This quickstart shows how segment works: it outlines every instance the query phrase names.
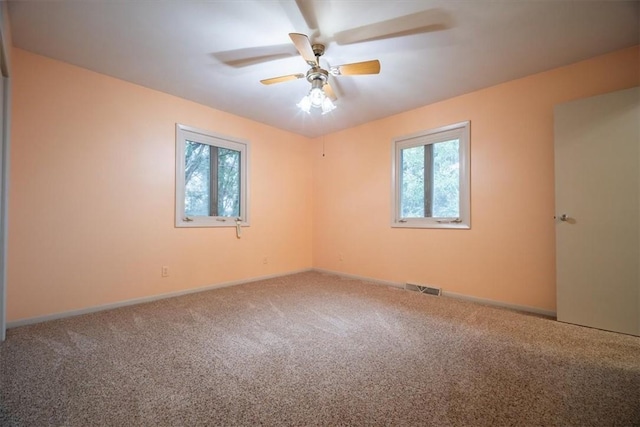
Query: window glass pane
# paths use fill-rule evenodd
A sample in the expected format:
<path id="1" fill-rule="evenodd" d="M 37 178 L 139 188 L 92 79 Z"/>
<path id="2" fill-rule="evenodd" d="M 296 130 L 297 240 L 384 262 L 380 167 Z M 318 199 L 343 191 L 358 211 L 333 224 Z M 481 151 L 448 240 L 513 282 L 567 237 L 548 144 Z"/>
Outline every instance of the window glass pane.
<path id="1" fill-rule="evenodd" d="M 408 148 L 401 150 L 402 183 L 401 206 L 401 218 L 433 217 L 438 218 L 459 218 L 459 187 L 460 183 L 459 164 L 459 143 L 457 139 L 438 143 Z"/>
<path id="2" fill-rule="evenodd" d="M 205 144 L 198 143 L 190 141 L 186 141 L 185 146 L 185 214 L 188 216 L 208 216 L 210 208 L 210 146 Z"/>
<path id="3" fill-rule="evenodd" d="M 459 139 L 433 144 L 433 192 L 432 217 L 457 218 L 460 216 L 459 211 L 459 203 L 460 199 L 459 194 L 460 176 L 459 165 Z"/>
<path id="4" fill-rule="evenodd" d="M 403 218 L 424 217 L 424 209 L 425 205 L 424 200 L 425 193 L 424 188 L 425 181 L 424 154 L 424 146 L 418 146 L 401 150 L 401 180 L 402 184 L 401 191 L 401 215 Z"/>
<path id="5" fill-rule="evenodd" d="M 240 217 L 240 152 L 228 149 L 218 148 L 218 216 L 233 217 Z"/>

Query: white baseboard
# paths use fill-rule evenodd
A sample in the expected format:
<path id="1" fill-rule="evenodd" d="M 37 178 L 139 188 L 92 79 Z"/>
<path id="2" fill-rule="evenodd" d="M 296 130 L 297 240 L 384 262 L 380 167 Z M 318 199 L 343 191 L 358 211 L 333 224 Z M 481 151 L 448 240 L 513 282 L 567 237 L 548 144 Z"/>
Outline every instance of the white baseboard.
<path id="1" fill-rule="evenodd" d="M 518 311 L 531 313 L 556 319 L 556 312 L 535 307 L 520 305 L 499 301 L 477 297 L 446 291 L 442 291 L 443 296 L 474 302 L 482 304 L 495 306 Z"/>
<path id="2" fill-rule="evenodd" d="M 7 323 L 7 329 L 39 323 L 54 320 L 86 314 L 154 301 L 169 298 L 221 288 L 243 284 L 305 272 L 314 270 L 310 268 L 282 273 L 251 278 L 208 285 L 201 287 L 138 298 L 81 309 L 62 312 L 48 315 L 22 319 L 13 321 Z"/>
<path id="3" fill-rule="evenodd" d="M 536 314 L 554 318 L 556 318 L 556 312 L 534 307 L 520 305 L 499 301 L 477 297 L 442 290 L 442 296 L 464 300 L 518 311 Z M 404 289 L 404 283 L 393 282 L 355 275 L 324 269 L 314 268 L 313 271 L 328 274 L 332 274 L 347 278 L 370 282 L 374 284 L 396 287 Z"/>
<path id="4" fill-rule="evenodd" d="M 379 285 L 395 287 L 400 288 L 404 288 L 404 284 L 388 281 L 362 276 L 349 274 L 341 272 L 326 269 L 314 268 L 312 270 L 320 273 L 329 274 L 340 276 L 346 278 L 357 280 L 366 281 L 375 284 Z"/>

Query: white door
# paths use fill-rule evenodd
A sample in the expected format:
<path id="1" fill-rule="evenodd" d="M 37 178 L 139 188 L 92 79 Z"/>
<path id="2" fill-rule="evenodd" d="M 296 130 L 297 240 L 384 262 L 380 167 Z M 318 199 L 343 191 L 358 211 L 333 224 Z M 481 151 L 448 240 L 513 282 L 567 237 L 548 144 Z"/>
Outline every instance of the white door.
<path id="1" fill-rule="evenodd" d="M 630 89 L 558 105 L 555 109 L 555 141 L 557 317 L 560 321 L 640 336 L 640 87 Z"/>

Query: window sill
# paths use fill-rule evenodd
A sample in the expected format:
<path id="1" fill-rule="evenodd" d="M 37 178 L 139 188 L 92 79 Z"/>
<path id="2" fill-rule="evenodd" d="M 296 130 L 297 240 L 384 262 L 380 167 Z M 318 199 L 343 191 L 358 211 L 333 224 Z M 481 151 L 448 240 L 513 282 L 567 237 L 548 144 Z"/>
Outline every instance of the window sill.
<path id="1" fill-rule="evenodd" d="M 439 220 L 443 222 L 438 222 L 438 220 L 424 220 L 417 219 L 413 220 L 407 220 L 403 222 L 398 221 L 394 221 L 390 224 L 392 228 L 405 228 L 420 229 L 424 228 L 431 229 L 469 229 L 471 228 L 469 223 L 464 221 L 460 222 L 447 222 Z"/>
<path id="2" fill-rule="evenodd" d="M 212 218 L 194 217 L 189 221 L 182 219 L 177 219 L 175 225 L 178 228 L 229 228 L 237 226 L 234 218 Z M 241 227 L 248 227 L 250 226 L 249 222 L 242 221 L 240 224 Z"/>

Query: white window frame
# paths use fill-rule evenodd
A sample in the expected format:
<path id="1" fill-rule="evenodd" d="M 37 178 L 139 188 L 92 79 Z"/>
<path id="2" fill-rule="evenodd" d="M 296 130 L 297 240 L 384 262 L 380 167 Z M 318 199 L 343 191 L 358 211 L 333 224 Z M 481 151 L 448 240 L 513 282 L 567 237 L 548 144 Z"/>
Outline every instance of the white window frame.
<path id="1" fill-rule="evenodd" d="M 193 127 L 180 124 L 176 124 L 176 178 L 175 223 L 176 227 L 236 227 L 238 218 L 241 226 L 249 226 L 249 167 L 250 145 L 248 141 L 229 137 Z M 185 216 L 185 149 L 186 141 L 190 141 L 233 150 L 240 152 L 240 217 L 204 216 Z"/>
<path id="2" fill-rule="evenodd" d="M 471 229 L 470 206 L 470 121 L 457 123 L 393 139 L 391 144 L 392 152 L 391 207 L 391 227 L 404 228 L 434 228 L 457 229 Z M 459 191 L 460 202 L 459 207 L 461 215 L 457 218 L 443 218 L 435 217 L 413 218 L 401 218 L 401 176 L 401 150 L 418 146 L 449 141 L 453 139 L 459 139 L 460 182 Z"/>

